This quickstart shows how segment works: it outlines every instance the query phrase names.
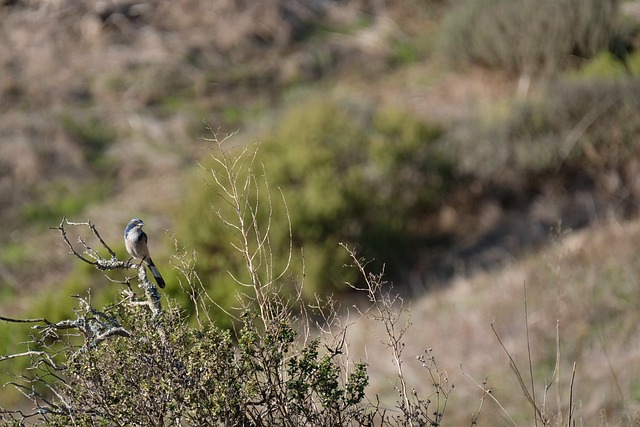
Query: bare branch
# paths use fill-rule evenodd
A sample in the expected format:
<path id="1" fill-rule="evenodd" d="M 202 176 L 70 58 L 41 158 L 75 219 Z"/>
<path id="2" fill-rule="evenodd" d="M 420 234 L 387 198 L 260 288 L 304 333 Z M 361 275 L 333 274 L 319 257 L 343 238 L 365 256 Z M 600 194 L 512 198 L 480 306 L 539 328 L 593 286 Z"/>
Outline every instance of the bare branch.
<path id="1" fill-rule="evenodd" d="M 483 381 L 480 385 L 473 377 L 464 370 L 462 363 L 460 363 L 459 365 L 461 372 L 462 370 L 463 375 L 470 379 L 477 387 L 481 389 L 483 393 L 482 396 L 483 401 L 486 396 L 491 398 L 494 402 L 501 410 L 514 426 L 518 425 L 508 412 L 492 393 L 491 389 L 487 388 L 487 380 Z M 474 418 L 477 420 L 477 417 Z"/>
<path id="2" fill-rule="evenodd" d="M 567 427 L 571 427 L 573 422 L 574 405 L 573 401 L 574 383 L 576 371 L 576 362 L 573 363 L 572 374 L 570 384 L 569 408 Z"/>
<path id="3" fill-rule="evenodd" d="M 17 323 L 44 323 L 49 325 L 53 324 L 51 322 L 44 318 L 26 319 L 16 319 L 0 316 L 0 320 L 8 322 Z"/>
<path id="4" fill-rule="evenodd" d="M 495 336 L 503 350 L 508 357 L 510 365 L 510 367 L 514 373 L 520 385 L 522 391 L 536 413 L 544 423 L 546 418 L 536 402 L 530 393 L 527 387 L 519 369 L 515 361 L 507 349 L 495 328 L 493 320 L 490 324 L 492 330 Z"/>
<path id="5" fill-rule="evenodd" d="M 5 356 L 0 356 L 0 362 L 8 360 L 15 359 L 20 357 L 31 356 L 44 356 L 48 357 L 48 353 L 41 351 L 30 350 L 25 352 L 13 354 Z"/>
<path id="6" fill-rule="evenodd" d="M 63 217 L 58 227 L 50 227 L 50 229 L 58 230 L 71 253 L 83 262 L 90 264 L 101 270 L 127 269 L 131 267 L 131 263 L 118 260 L 115 253 L 106 243 L 102 238 L 94 224 L 89 221 L 83 222 L 72 222 Z M 67 236 L 67 232 L 65 228 L 65 224 L 71 226 L 88 226 L 93 234 L 107 251 L 111 257 L 109 260 L 100 256 L 98 251 L 89 246 L 84 239 L 78 239 L 79 243 L 85 248 L 84 252 L 88 257 L 83 256 L 80 252 L 78 252 Z"/>

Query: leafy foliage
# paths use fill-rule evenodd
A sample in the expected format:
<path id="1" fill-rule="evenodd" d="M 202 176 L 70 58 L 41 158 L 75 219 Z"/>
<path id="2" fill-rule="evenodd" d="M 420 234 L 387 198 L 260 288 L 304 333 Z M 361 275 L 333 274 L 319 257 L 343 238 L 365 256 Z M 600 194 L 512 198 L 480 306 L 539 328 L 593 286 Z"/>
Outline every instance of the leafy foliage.
<path id="1" fill-rule="evenodd" d="M 354 272 L 332 268 L 347 261 L 347 255 L 338 249 L 338 242 L 346 242 L 357 246 L 365 257 L 387 263 L 387 272 L 394 276 L 410 257 L 414 226 L 421 214 L 434 208 L 452 180 L 453 168 L 450 160 L 435 148 L 434 142 L 443 133 L 439 126 L 422 121 L 402 110 L 386 108 L 373 108 L 328 98 L 313 98 L 287 112 L 272 133 L 262 141 L 254 168 L 264 167 L 269 173 L 269 179 L 260 190 L 264 195 L 270 190 L 279 189 L 286 200 L 286 206 L 278 197 L 259 206 L 255 216 L 262 221 L 270 215 L 281 218 L 289 215 L 290 225 L 285 222 L 271 224 L 270 248 L 275 265 L 281 268 L 287 263 L 292 248 L 304 247 L 304 276 L 307 295 L 344 289 L 344 282 L 356 279 Z M 241 275 L 239 265 L 225 248 L 235 232 L 213 217 L 207 218 L 201 214 L 212 208 L 225 215 L 235 208 L 222 200 L 212 198 L 209 189 L 194 185 L 190 200 L 180 214 L 183 235 L 194 244 L 200 256 L 198 270 L 210 285 L 212 294 L 231 302 L 235 292 L 229 288 L 231 282 L 226 271 Z M 294 277 L 302 277 L 302 263 L 296 261 L 298 251 L 294 250 L 289 272 Z"/>
<path id="2" fill-rule="evenodd" d="M 85 425 L 165 425 L 171 421 L 196 426 L 227 425 L 263 426 L 314 425 L 320 426 L 345 425 L 363 416 L 363 407 L 358 406 L 363 398 L 367 379 L 365 365 L 358 365 L 345 385 L 340 385 L 339 368 L 330 354 L 321 355 L 318 351 L 319 340 L 314 340 L 299 349 L 296 343 L 296 333 L 287 321 L 273 322 L 263 329 L 257 324 L 255 315 L 247 313 L 236 342 L 229 331 L 210 325 L 191 328 L 175 308 L 166 312 L 161 319 L 154 318 L 144 307 L 121 306 L 112 314 L 129 327 L 132 337 L 109 340 L 94 348 L 76 349 L 66 348 L 70 368 L 65 372 L 69 389 L 64 389 L 64 399 L 55 400 L 56 413 L 46 423 L 52 426 Z"/>

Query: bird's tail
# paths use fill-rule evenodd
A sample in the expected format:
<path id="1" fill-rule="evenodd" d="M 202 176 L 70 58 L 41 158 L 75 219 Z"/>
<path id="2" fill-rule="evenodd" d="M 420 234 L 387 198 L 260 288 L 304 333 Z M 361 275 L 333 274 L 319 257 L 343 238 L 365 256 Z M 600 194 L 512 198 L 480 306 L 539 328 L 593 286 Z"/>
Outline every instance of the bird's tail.
<path id="1" fill-rule="evenodd" d="M 147 257 L 145 260 L 157 284 L 160 288 L 165 288 L 165 283 L 159 271 L 155 265 L 150 257 Z"/>

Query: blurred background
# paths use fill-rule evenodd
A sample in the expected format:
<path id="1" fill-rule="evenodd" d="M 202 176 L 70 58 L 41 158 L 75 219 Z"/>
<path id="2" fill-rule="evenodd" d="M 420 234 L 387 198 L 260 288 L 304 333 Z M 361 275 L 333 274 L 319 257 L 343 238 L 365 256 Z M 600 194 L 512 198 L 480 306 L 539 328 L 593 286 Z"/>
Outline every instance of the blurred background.
<path id="1" fill-rule="evenodd" d="M 468 425 L 483 393 L 460 369 L 459 362 L 479 383 L 485 379 L 516 422 L 530 424 L 533 415 L 488 324 L 494 319 L 508 347 L 526 367 L 527 353 L 523 290 L 526 282 L 534 376 L 540 389 L 553 379 L 549 412 L 567 411 L 571 368 L 577 362 L 574 403 L 584 425 L 637 425 L 640 391 L 638 266 L 640 179 L 640 2 L 616 0 L 266 0 L 100 1 L 78 0 L 1 0 L 0 9 L 0 315 L 11 317 L 45 317 L 54 322 L 74 313 L 69 295 L 90 289 L 96 305 L 107 301 L 121 289 L 71 257 L 55 230 L 64 215 L 72 221 L 91 220 L 120 257 L 124 257 L 123 228 L 131 217 L 144 218 L 154 259 L 169 283 L 165 294 L 188 307 L 188 297 L 170 263 L 175 252 L 197 250 L 197 269 L 215 301 L 230 307 L 237 291 L 227 272 L 242 268 L 229 244 L 230 236 L 211 208 L 225 209 L 206 182 L 215 146 L 206 140 L 236 133 L 224 143 L 230 148 L 259 145 L 258 161 L 272 189 L 281 188 L 289 210 L 295 250 L 289 280 L 299 281 L 303 271 L 298 248 L 304 248 L 305 295 L 334 294 L 348 304 L 354 297 L 344 283 L 358 280 L 338 242 L 355 246 L 374 272 L 382 270 L 412 307 L 411 319 L 422 326 L 407 333 L 408 369 L 415 369 L 418 389 L 432 386 L 414 356 L 430 347 L 455 386 L 445 417 L 453 425 Z M 362 323 L 354 333 L 351 354 L 370 363 L 371 391 L 384 399 L 393 394 L 393 364 L 379 347 L 375 325 Z M 290 248 L 285 208 L 275 202 L 272 241 L 275 264 L 284 265 Z M 25 328 L 0 324 L 0 355 L 13 352 Z M 479 420 L 481 426 L 511 422 L 497 405 L 488 401 Z M 560 374 L 553 378 L 558 347 L 556 321 L 560 324 Z M 19 399 L 6 388 L 0 390 L 2 403 Z M 18 365 L 0 365 L 1 375 Z"/>

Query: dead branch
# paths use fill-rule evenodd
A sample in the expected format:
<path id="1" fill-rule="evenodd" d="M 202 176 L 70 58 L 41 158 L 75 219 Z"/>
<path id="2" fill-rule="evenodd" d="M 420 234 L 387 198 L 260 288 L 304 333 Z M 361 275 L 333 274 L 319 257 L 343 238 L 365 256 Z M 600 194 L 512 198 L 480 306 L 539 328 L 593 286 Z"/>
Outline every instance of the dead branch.
<path id="1" fill-rule="evenodd" d="M 45 318 L 25 319 L 15 319 L 2 316 L 0 316 L 0 320 L 8 322 L 17 323 L 45 323 L 49 325 L 53 324 Z"/>
<path id="2" fill-rule="evenodd" d="M 118 269 L 124 269 L 131 268 L 132 264 L 128 261 L 119 261 L 115 253 L 106 243 L 102 238 L 94 225 L 90 221 L 82 222 L 70 222 L 64 216 L 60 224 L 56 227 L 49 228 L 60 231 L 62 237 L 72 254 L 82 261 L 95 266 L 102 271 Z M 88 226 L 95 237 L 96 237 L 103 247 L 110 254 L 110 259 L 103 258 L 98 252 L 87 244 L 85 240 L 78 238 L 78 243 L 84 247 L 84 254 L 80 253 L 74 246 L 69 239 L 65 228 L 65 224 L 71 226 Z"/>

